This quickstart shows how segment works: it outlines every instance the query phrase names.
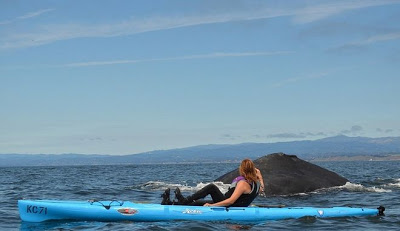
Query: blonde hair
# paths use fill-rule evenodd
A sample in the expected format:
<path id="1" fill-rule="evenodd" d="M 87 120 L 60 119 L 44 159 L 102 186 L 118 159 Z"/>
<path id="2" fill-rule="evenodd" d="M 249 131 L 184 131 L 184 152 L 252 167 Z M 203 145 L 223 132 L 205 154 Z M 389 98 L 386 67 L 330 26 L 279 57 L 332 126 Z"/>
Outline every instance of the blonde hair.
<path id="1" fill-rule="evenodd" d="M 256 182 L 258 180 L 255 166 L 253 162 L 249 159 L 244 159 L 241 163 L 240 167 L 239 168 L 239 172 L 241 176 L 245 177 L 248 181 L 252 182 Z"/>

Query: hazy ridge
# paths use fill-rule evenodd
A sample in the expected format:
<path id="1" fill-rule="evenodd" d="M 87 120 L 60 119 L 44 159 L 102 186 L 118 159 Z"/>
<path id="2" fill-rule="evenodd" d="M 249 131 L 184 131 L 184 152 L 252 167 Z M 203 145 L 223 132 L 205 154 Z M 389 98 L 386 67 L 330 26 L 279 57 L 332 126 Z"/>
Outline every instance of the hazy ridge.
<path id="1" fill-rule="evenodd" d="M 247 143 L 228 145 L 202 145 L 178 149 L 160 150 L 129 155 L 98 155 L 68 154 L 0 154 L 0 166 L 31 166 L 62 165 L 96 165 L 119 164 L 150 164 L 169 163 L 236 162 L 246 157 L 253 159 L 269 154 L 280 152 L 297 155 L 300 159 L 319 161 L 329 160 L 332 161 L 336 160 L 340 161 L 349 160 L 400 160 L 399 156 L 400 152 L 400 137 L 386 137 L 378 138 L 336 136 L 312 141 L 300 141 L 269 143 Z"/>

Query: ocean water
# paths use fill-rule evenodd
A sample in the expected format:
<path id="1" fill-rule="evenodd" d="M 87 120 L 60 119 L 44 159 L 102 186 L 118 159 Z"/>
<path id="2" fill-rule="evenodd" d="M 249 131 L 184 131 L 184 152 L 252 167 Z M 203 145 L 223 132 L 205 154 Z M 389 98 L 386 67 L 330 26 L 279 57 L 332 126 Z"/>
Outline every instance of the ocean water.
<path id="1" fill-rule="evenodd" d="M 323 207 L 342 206 L 365 207 L 376 208 L 381 205 L 386 207 L 385 216 L 332 218 L 326 219 L 309 217 L 276 221 L 271 221 L 252 224 L 244 224 L 232 222 L 209 222 L 187 221 L 161 222 L 72 222 L 58 221 L 39 223 L 27 223 L 20 220 L 16 201 L 23 198 L 29 199 L 84 200 L 94 199 L 109 200 L 115 199 L 146 203 L 160 203 L 161 199 L 160 194 L 168 187 L 181 187 L 183 194 L 190 194 L 221 175 L 238 167 L 238 164 L 182 164 L 148 165 L 94 166 L 22 167 L 0 167 L 0 230 L 277 230 L 281 229 L 290 230 L 400 230 L 400 162 L 321 162 L 316 164 L 340 174 L 351 181 L 344 186 L 331 188 L 305 194 L 265 197 L 258 196 L 253 204 L 267 205 L 306 206 Z M 228 185 L 218 184 L 222 190 L 226 190 Z"/>

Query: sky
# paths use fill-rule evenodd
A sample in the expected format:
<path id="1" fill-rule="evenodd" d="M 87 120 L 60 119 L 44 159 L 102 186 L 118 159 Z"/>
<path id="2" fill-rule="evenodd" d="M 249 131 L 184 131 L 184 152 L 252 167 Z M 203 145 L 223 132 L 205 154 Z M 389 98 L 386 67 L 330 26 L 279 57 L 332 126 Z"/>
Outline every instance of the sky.
<path id="1" fill-rule="evenodd" d="M 267 143 L 317 139 L 339 135 L 374 137 L 400 136 L 400 0 L 332 0 L 260 1 L 216 0 L 88 1 L 52 1 L 48 0 L 28 1 L 0 0 L 0 154 L 58 154 L 67 153 L 120 155 L 209 144 Z"/>

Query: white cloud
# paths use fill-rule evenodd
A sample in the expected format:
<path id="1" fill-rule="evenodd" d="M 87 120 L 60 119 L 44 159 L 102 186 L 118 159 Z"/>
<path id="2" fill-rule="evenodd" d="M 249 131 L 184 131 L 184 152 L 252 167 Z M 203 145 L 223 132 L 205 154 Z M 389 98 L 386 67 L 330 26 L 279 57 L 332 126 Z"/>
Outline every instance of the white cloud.
<path id="1" fill-rule="evenodd" d="M 355 125 L 351 127 L 350 130 L 343 130 L 342 129 L 341 134 L 352 134 L 354 135 L 359 133 L 363 131 L 364 130 L 363 127 L 362 127 L 358 125 Z"/>
<path id="2" fill-rule="evenodd" d="M 266 136 L 269 138 L 277 138 L 294 139 L 301 138 L 305 138 L 307 137 L 303 134 L 289 133 L 279 133 L 277 134 L 273 134 Z"/>
<path id="3" fill-rule="evenodd" d="M 36 17 L 40 15 L 54 10 L 55 9 L 42 9 L 44 10 L 40 10 L 35 12 L 31 12 L 22 16 L 16 17 L 19 19 L 26 19 Z"/>
<path id="4" fill-rule="evenodd" d="M 24 15 L 16 17 L 15 19 L 8 20 L 2 21 L 1 20 L 0 25 L 4 25 L 9 24 L 15 22 L 19 20 L 23 20 L 36 17 L 48 12 L 55 10 L 53 9 L 44 9 L 37 11 L 28 13 Z"/>
<path id="5" fill-rule="evenodd" d="M 393 4 L 399 4 L 400 2 L 397 0 L 356 0 L 354 1 L 333 1 L 333 3 L 322 4 L 303 8 L 295 11 L 293 16 L 296 23 L 308 23 L 320 20 L 342 13 L 346 11 L 355 10 L 370 7 L 379 6 Z"/>
<path id="6" fill-rule="evenodd" d="M 60 24 L 34 27 L 30 33 L 24 32 L 3 36 L 0 40 L 0 49 L 20 48 L 43 45 L 57 41 L 77 38 L 98 37 L 112 37 L 129 35 L 153 31 L 165 30 L 177 28 L 209 24 L 233 22 L 273 18 L 285 16 L 294 16 L 294 23 L 308 23 L 323 19 L 345 11 L 358 9 L 367 7 L 399 3 L 399 1 L 391 0 L 369 1 L 365 0 L 363 1 L 335 1 L 334 4 L 322 4 L 309 7 L 302 7 L 295 9 L 280 9 L 265 7 L 266 6 L 249 9 L 242 9 L 235 11 L 202 15 L 190 16 L 173 16 L 155 17 L 143 19 L 132 18 L 125 21 L 106 24 L 98 24 L 92 25 L 79 23 L 75 24 Z M 51 8 L 39 11 L 30 13 L 18 18 L 23 19 L 31 18 L 52 10 Z"/>
<path id="7" fill-rule="evenodd" d="M 372 36 L 365 40 L 360 41 L 353 43 L 349 44 L 351 45 L 356 46 L 366 45 L 379 42 L 387 41 L 392 40 L 396 40 L 400 39 L 400 32 L 395 32 L 393 33 L 389 33 L 376 35 Z"/>
<path id="8" fill-rule="evenodd" d="M 286 85 L 293 84 L 295 83 L 309 80 L 322 78 L 328 75 L 328 73 L 319 73 L 317 74 L 313 74 L 308 76 L 302 77 L 295 77 L 286 79 L 279 82 L 277 82 L 271 85 L 274 88 L 278 88 L 282 87 Z"/>
<path id="9" fill-rule="evenodd" d="M 224 57 L 235 57 L 258 56 L 263 56 L 282 55 L 289 54 L 293 52 L 287 51 L 273 51 L 271 52 L 232 52 L 230 53 L 220 52 L 208 54 L 193 55 L 185 56 L 173 57 L 161 58 L 149 59 L 127 60 L 123 60 L 103 61 L 87 62 L 73 63 L 62 65 L 60 66 L 65 67 L 75 67 L 96 66 L 108 65 L 123 64 L 129 64 L 141 62 L 145 62 L 166 61 L 180 60 L 201 59 L 217 58 Z"/>
<path id="10" fill-rule="evenodd" d="M 395 32 L 379 34 L 372 36 L 366 39 L 348 43 L 341 46 L 330 49 L 328 50 L 332 51 L 337 52 L 356 50 L 362 48 L 366 47 L 365 46 L 381 42 L 384 42 L 394 40 L 399 40 L 400 38 L 400 32 L 398 31 L 396 32 Z"/>
<path id="11" fill-rule="evenodd" d="M 12 20 L 6 20 L 4 21 L 0 21 L 0 25 L 4 25 L 9 24 L 13 22 Z"/>

